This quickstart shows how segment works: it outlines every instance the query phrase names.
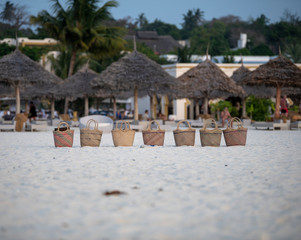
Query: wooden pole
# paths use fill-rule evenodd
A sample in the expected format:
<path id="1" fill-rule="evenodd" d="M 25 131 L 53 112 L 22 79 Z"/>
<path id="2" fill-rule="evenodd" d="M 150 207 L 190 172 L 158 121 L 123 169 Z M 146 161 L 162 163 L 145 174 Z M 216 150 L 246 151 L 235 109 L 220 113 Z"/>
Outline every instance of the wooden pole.
<path id="1" fill-rule="evenodd" d="M 190 109 L 189 114 L 189 119 L 193 120 L 194 118 L 194 100 L 192 99 L 190 99 L 190 104 L 189 111 Z"/>
<path id="2" fill-rule="evenodd" d="M 67 96 L 65 99 L 64 112 L 64 114 L 67 114 L 68 112 L 69 99 Z"/>
<path id="3" fill-rule="evenodd" d="M 154 119 L 153 105 L 153 98 L 152 94 L 148 97 L 150 97 L 150 117 Z"/>
<path id="4" fill-rule="evenodd" d="M 28 113 L 28 101 L 26 99 L 25 104 L 25 113 Z"/>
<path id="5" fill-rule="evenodd" d="M 87 96 L 85 96 L 84 101 L 85 111 L 84 109 L 85 113 L 85 116 L 88 116 L 89 114 L 89 100 Z"/>
<path id="6" fill-rule="evenodd" d="M 20 112 L 20 90 L 19 83 L 17 83 L 15 87 L 16 101 L 16 114 L 19 114 Z"/>
<path id="7" fill-rule="evenodd" d="M 51 101 L 51 119 L 54 119 L 55 103 L 55 101 L 53 98 Z"/>
<path id="8" fill-rule="evenodd" d="M 196 116 L 196 120 L 200 119 L 199 118 L 200 113 L 199 112 L 199 99 L 196 99 L 195 104 L 195 110 Z"/>
<path id="9" fill-rule="evenodd" d="M 156 94 L 153 94 L 153 105 L 152 109 L 153 113 L 154 114 L 153 119 L 157 119 L 157 98 Z"/>
<path id="10" fill-rule="evenodd" d="M 117 110 L 117 106 L 116 99 L 115 97 L 112 97 L 113 103 L 113 118 L 116 119 Z"/>
<path id="11" fill-rule="evenodd" d="M 275 119 L 279 119 L 280 117 L 280 104 L 281 90 L 281 86 L 280 88 L 279 84 L 277 84 L 276 95 L 276 101 L 275 112 L 274 117 L 275 115 Z"/>
<path id="12" fill-rule="evenodd" d="M 134 91 L 134 120 L 137 121 L 138 121 L 138 88 L 139 87 L 135 86 Z"/>
<path id="13" fill-rule="evenodd" d="M 205 97 L 204 98 L 203 110 L 204 114 L 208 114 L 208 97 L 207 96 Z"/>

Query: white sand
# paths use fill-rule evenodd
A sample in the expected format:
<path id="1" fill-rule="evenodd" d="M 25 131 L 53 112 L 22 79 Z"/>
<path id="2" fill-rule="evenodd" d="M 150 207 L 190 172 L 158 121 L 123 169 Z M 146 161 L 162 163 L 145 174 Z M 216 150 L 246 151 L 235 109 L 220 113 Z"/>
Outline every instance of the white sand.
<path id="1" fill-rule="evenodd" d="M 248 130 L 247 147 L 226 147 L 223 139 L 221 148 L 201 148 L 199 134 L 196 134 L 196 147 L 175 147 L 172 132 L 167 132 L 164 147 L 142 147 L 142 135 L 138 132 L 135 138 L 134 147 L 125 147 L 115 148 L 110 134 L 104 134 L 100 148 L 80 148 L 79 131 L 75 131 L 74 148 L 54 148 L 52 132 L 25 132 L 20 133 L 0 132 L 0 239 L 28 239 L 33 240 L 47 239 L 186 239 L 260 239 L 264 240 L 287 239 L 301 239 L 301 131 L 262 131 Z M 103 196 L 104 191 L 120 190 L 128 194 L 118 196 Z"/>

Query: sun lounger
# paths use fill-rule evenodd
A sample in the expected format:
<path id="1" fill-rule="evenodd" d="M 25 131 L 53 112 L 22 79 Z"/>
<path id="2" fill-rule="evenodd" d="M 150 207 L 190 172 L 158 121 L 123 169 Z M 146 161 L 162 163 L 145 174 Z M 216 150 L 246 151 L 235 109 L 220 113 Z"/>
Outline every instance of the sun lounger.
<path id="1" fill-rule="evenodd" d="M 15 126 L 16 122 L 13 120 L 15 119 L 8 121 L 7 120 L 3 120 L 2 123 L 1 125 L 0 123 L 0 131 L 15 131 Z"/>
<path id="2" fill-rule="evenodd" d="M 273 122 L 255 122 L 254 124 L 253 122 L 253 127 L 255 127 L 255 129 L 262 129 L 273 130 L 274 128 Z"/>
<path id="3" fill-rule="evenodd" d="M 294 121 L 296 122 L 291 122 L 290 124 L 290 128 L 291 130 L 296 129 L 297 130 L 301 129 L 301 121 Z"/>

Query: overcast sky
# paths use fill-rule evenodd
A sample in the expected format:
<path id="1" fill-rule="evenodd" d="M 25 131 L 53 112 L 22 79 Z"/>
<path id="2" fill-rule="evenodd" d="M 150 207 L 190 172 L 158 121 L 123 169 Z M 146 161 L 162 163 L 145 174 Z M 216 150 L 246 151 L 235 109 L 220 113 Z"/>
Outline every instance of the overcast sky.
<path id="1" fill-rule="evenodd" d="M 283 14 L 284 10 L 286 9 L 295 14 L 296 13 L 301 17 L 301 0 L 119 0 L 119 7 L 111 9 L 112 14 L 115 19 L 119 19 L 129 16 L 135 20 L 139 14 L 144 13 L 146 18 L 151 22 L 155 20 L 156 18 L 166 23 L 175 24 L 180 28 L 183 21 L 183 14 L 186 14 L 188 10 L 198 8 L 203 11 L 204 11 L 205 19 L 208 20 L 231 14 L 236 16 L 240 16 L 243 20 L 247 20 L 251 17 L 256 18 L 262 14 L 269 18 L 273 22 L 278 21 Z M 22 5 L 26 5 L 30 14 L 35 15 L 40 11 L 45 9 L 50 11 L 51 1 L 49 0 L 10 0 L 10 2 L 16 3 Z M 2 8 L 6 1 L 7 0 L 0 0 Z M 67 2 L 64 0 L 60 0 L 61 3 Z M 106 1 L 100 1 L 103 3 Z"/>

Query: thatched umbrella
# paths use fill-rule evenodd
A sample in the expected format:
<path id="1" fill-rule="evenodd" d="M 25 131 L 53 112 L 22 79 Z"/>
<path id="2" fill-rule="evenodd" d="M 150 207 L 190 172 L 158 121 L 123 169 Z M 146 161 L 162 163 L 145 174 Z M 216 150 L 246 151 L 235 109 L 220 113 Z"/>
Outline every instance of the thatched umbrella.
<path id="1" fill-rule="evenodd" d="M 277 58 L 273 59 L 257 68 L 257 69 L 253 71 L 244 79 L 243 83 L 250 85 L 263 85 L 272 87 L 276 87 L 276 101 L 275 114 L 275 118 L 278 119 L 280 114 L 279 107 L 280 107 L 280 103 L 281 87 L 301 87 L 301 70 L 287 58 L 281 55 L 281 51 Z"/>
<path id="2" fill-rule="evenodd" d="M 59 81 L 59 78 L 54 75 L 46 70 L 39 64 L 20 52 L 17 47 L 13 53 L 6 55 L 0 59 L 0 81 L 15 88 L 16 100 L 16 114 L 20 113 L 20 87 L 37 84 L 38 83 L 45 83 L 48 81 Z"/>
<path id="3" fill-rule="evenodd" d="M 243 81 L 251 71 L 243 65 L 243 60 L 242 63 L 241 67 L 234 71 L 231 77 L 238 85 L 242 86 L 245 92 L 244 94 L 241 94 L 238 96 L 242 98 L 242 105 L 243 107 L 242 116 L 245 117 L 247 116 L 246 111 L 246 101 L 247 97 L 252 95 L 256 97 L 263 98 L 267 98 L 275 95 L 275 91 L 272 88 L 263 86 L 250 86 L 243 84 Z"/>
<path id="4" fill-rule="evenodd" d="M 134 119 L 138 121 L 138 89 L 143 91 L 158 92 L 163 85 L 171 85 L 175 83 L 175 79 L 162 69 L 160 65 L 155 62 L 151 60 L 143 54 L 135 50 L 131 53 L 126 55 L 106 68 L 93 83 L 95 86 L 99 85 L 98 81 L 105 81 L 109 88 L 115 91 L 121 91 L 134 90 L 134 103 L 135 115 Z"/>
<path id="5" fill-rule="evenodd" d="M 192 96 L 201 93 L 204 98 L 204 114 L 208 114 L 208 99 L 214 91 L 219 91 L 239 94 L 243 94 L 244 90 L 240 86 L 236 85 L 234 81 L 230 78 L 214 63 L 208 59 L 208 51 L 207 53 L 207 57 L 205 61 L 199 64 L 195 67 L 186 72 L 178 78 L 186 87 L 186 89 L 190 89 Z"/>

